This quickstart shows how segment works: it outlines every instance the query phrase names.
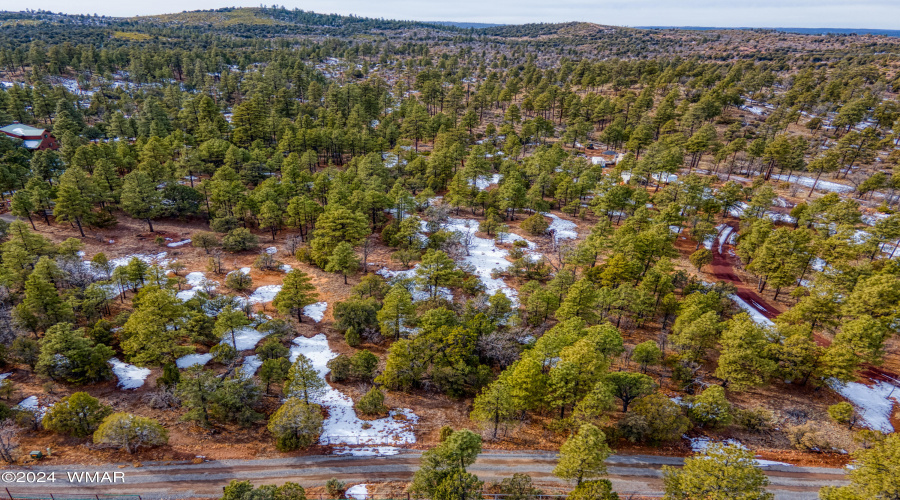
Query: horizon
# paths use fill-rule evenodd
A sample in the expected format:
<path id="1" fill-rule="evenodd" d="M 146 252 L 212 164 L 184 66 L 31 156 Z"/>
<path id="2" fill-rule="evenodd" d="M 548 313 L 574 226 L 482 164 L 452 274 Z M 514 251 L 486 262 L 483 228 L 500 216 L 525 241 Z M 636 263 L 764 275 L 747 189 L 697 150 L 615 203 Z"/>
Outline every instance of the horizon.
<path id="1" fill-rule="evenodd" d="M 822 0 L 815 3 L 811 0 L 751 0 L 740 6 L 724 5 L 717 0 L 688 0 L 675 8 L 659 0 L 637 0 L 626 5 L 604 5 L 604 1 L 566 0 L 551 6 L 531 0 L 515 2 L 504 0 L 483 4 L 466 0 L 451 5 L 424 5 L 405 0 L 396 0 L 375 5 L 359 0 L 342 0 L 336 1 L 313 0 L 305 2 L 284 3 L 280 5 L 288 9 L 300 9 L 317 13 L 433 23 L 461 23 L 507 25 L 544 23 L 587 22 L 595 24 L 637 28 L 726 29 L 880 30 L 885 31 L 900 31 L 900 25 L 886 26 L 879 23 L 886 19 L 900 19 L 900 4 L 881 0 Z M 97 15 L 125 18 L 143 16 L 151 16 L 227 8 L 260 8 L 260 3 L 243 0 L 222 6 L 217 0 L 160 0 L 151 4 L 123 4 L 109 0 L 100 0 L 82 7 L 63 0 L 49 0 L 41 5 L 41 10 L 70 15 Z M 771 19 L 779 19 L 784 23 L 773 23 Z"/>

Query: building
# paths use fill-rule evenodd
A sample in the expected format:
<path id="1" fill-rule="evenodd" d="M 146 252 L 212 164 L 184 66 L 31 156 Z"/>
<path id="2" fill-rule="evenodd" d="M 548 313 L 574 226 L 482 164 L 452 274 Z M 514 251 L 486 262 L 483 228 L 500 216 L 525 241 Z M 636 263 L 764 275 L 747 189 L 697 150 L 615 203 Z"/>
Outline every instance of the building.
<path id="1" fill-rule="evenodd" d="M 45 129 L 37 128 L 18 123 L 14 123 L 1 128 L 0 131 L 9 137 L 22 140 L 26 148 L 32 150 L 41 150 L 50 149 L 55 150 L 59 148 L 59 144 L 56 138 Z"/>

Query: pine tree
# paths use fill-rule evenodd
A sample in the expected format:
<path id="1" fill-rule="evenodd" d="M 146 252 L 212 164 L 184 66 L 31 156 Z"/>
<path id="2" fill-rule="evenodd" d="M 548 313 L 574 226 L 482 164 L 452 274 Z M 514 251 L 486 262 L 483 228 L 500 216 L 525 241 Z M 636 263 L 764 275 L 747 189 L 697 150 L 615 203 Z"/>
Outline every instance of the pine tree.
<path id="1" fill-rule="evenodd" d="M 741 390 L 754 386 L 764 385 L 777 367 L 776 362 L 768 358 L 768 348 L 770 341 L 765 328 L 758 325 L 745 313 L 741 313 L 732 318 L 726 325 L 720 340 L 721 348 L 718 364 L 715 374 L 734 390 Z"/>
<path id="2" fill-rule="evenodd" d="M 346 242 L 342 242 L 337 245 L 329 258 L 324 270 L 327 272 L 337 272 L 342 274 L 344 279 L 344 284 L 347 284 L 347 276 L 355 272 L 359 267 L 359 261 L 351 245 Z"/>
<path id="3" fill-rule="evenodd" d="M 456 264 L 443 251 L 430 249 L 423 256 L 420 266 L 416 270 L 416 281 L 427 290 L 432 300 L 436 299 L 439 292 L 439 287 L 450 286 L 455 286 L 458 281 L 463 275 L 462 271 L 456 268 Z"/>
<path id="4" fill-rule="evenodd" d="M 90 180 L 79 167 L 69 167 L 60 178 L 54 211 L 54 216 L 60 221 L 74 221 L 78 227 L 81 237 L 85 237 L 81 222 L 91 216 L 91 203 L 88 197 L 90 193 L 85 193 L 86 187 L 90 185 Z"/>
<path id="5" fill-rule="evenodd" d="M 318 298 L 318 294 L 314 285 L 312 285 L 310 278 L 306 273 L 298 269 L 293 269 L 285 276 L 282 287 L 273 300 L 273 304 L 282 315 L 297 314 L 298 322 L 302 322 L 302 318 L 303 308 L 316 302 Z"/>
<path id="6" fill-rule="evenodd" d="M 476 397 L 473 403 L 473 409 L 470 415 L 471 419 L 492 425 L 492 438 L 497 440 L 497 433 L 500 425 L 512 419 L 514 415 L 514 403 L 508 387 L 505 382 L 498 380 L 483 389 L 481 393 Z"/>
<path id="7" fill-rule="evenodd" d="M 225 343 L 229 343 L 233 348 L 237 349 L 238 345 L 236 341 L 236 335 L 237 331 L 250 324 L 249 320 L 243 312 L 229 308 L 227 308 L 218 314 L 213 330 L 213 333 Z"/>
<path id="8" fill-rule="evenodd" d="M 765 487 L 769 484 L 767 477 L 758 467 L 753 457 L 753 453 L 739 446 L 714 444 L 701 455 L 686 459 L 682 470 L 666 466 L 663 469 L 666 497 L 675 500 L 684 500 L 700 498 L 711 500 L 731 500 L 739 498 L 746 500 L 771 500 L 775 496 L 765 491 Z"/>
<path id="9" fill-rule="evenodd" d="M 130 216 L 145 220 L 148 224 L 150 231 L 153 232 L 152 219 L 158 216 L 162 209 L 160 193 L 156 190 L 156 186 L 148 175 L 139 171 L 134 171 L 125 176 L 121 196 L 122 207 Z"/>
<path id="10" fill-rule="evenodd" d="M 306 404 L 310 404 L 310 399 L 316 399 L 321 397 L 325 392 L 327 386 L 325 382 L 313 366 L 311 360 L 302 354 L 299 354 L 289 370 L 286 382 L 283 391 L 286 397 L 291 398 L 299 398 Z"/>
<path id="11" fill-rule="evenodd" d="M 285 452 L 305 448 L 315 443 L 318 436 L 322 431 L 323 419 L 321 413 L 321 408 L 317 405 L 307 403 L 296 397 L 288 397 L 282 406 L 270 417 L 267 427 L 270 433 L 275 437 L 277 450 Z"/>
<path id="12" fill-rule="evenodd" d="M 382 308 L 378 311 L 377 316 L 382 334 L 399 339 L 404 327 L 408 327 L 411 322 L 415 320 L 415 307 L 412 301 L 412 297 L 406 287 L 398 283 L 393 286 L 384 298 Z"/>
<path id="13" fill-rule="evenodd" d="M 612 453 L 606 442 L 606 436 L 600 429 L 591 424 L 584 424 L 575 435 L 570 437 L 563 445 L 560 450 L 560 457 L 557 465 L 553 471 L 554 475 L 564 480 L 573 481 L 579 486 L 583 481 L 603 477 L 606 473 L 605 461 Z"/>

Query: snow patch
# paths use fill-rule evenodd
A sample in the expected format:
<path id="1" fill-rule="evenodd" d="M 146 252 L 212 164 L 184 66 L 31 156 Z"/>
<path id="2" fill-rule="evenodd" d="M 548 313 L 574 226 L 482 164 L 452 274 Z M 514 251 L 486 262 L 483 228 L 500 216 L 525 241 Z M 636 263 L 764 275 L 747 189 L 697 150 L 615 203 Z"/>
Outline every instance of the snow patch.
<path id="1" fill-rule="evenodd" d="M 38 399 L 38 397 L 33 395 L 26 398 L 16 405 L 16 408 L 34 413 L 38 418 L 42 418 L 53 404 L 47 405 L 41 405 Z"/>
<path id="2" fill-rule="evenodd" d="M 277 294 L 281 291 L 283 285 L 265 285 L 256 289 L 247 300 L 250 304 L 265 303 L 272 302 Z"/>
<path id="3" fill-rule="evenodd" d="M 892 413 L 893 405 L 900 402 L 900 388 L 883 381 L 876 382 L 872 387 L 860 383 L 852 382 L 843 383 L 833 380 L 829 384 L 832 388 L 856 407 L 865 425 L 871 429 L 889 433 L 895 432 L 889 418 Z"/>
<path id="4" fill-rule="evenodd" d="M 238 352 L 254 349 L 259 342 L 261 340 L 267 335 L 252 328 L 246 326 L 235 330 L 234 337 L 234 341 L 232 341 L 232 336 L 230 333 L 226 333 L 220 343 L 230 345 Z"/>
<path id="5" fill-rule="evenodd" d="M 191 239 L 187 239 L 177 242 L 169 243 L 168 242 L 167 247 L 173 248 L 177 248 L 185 245 L 191 243 Z"/>
<path id="6" fill-rule="evenodd" d="M 359 484 L 353 486 L 349 488 L 345 491 L 345 496 L 347 499 L 360 500 L 366 500 L 368 497 L 367 484 Z"/>
<path id="7" fill-rule="evenodd" d="M 849 193 L 855 191 L 854 187 L 829 181 L 819 180 L 817 184 L 815 178 L 802 176 L 777 174 L 770 177 L 773 179 L 801 185 L 811 188 L 815 182 L 816 186 L 816 189 L 826 191 L 838 193 Z"/>
<path id="8" fill-rule="evenodd" d="M 303 308 L 303 314 L 312 319 L 317 323 L 321 322 L 324 317 L 325 312 L 327 308 L 327 302 L 319 302 L 307 306 Z"/>
<path id="9" fill-rule="evenodd" d="M 241 371 L 243 378 L 249 378 L 255 375 L 255 374 L 264 361 L 258 357 L 260 356 L 254 354 L 245 357 L 243 363 L 241 367 Z"/>
<path id="10" fill-rule="evenodd" d="M 143 368 L 123 362 L 114 357 L 107 362 L 112 366 L 113 372 L 119 380 L 118 387 L 125 389 L 136 389 L 142 386 L 152 371 L 147 368 Z"/>
<path id="11" fill-rule="evenodd" d="M 194 366 L 203 366 L 209 362 L 213 357 L 213 354 L 189 354 L 177 359 L 175 363 L 179 369 L 185 369 Z"/>
<path id="12" fill-rule="evenodd" d="M 469 184 L 470 186 L 474 185 L 478 189 L 483 191 L 492 185 L 495 185 L 499 183 L 503 176 L 500 174 L 494 174 L 490 177 L 484 176 L 480 176 L 473 180 L 469 180 Z"/>
<path id="13" fill-rule="evenodd" d="M 324 394 L 314 401 L 328 408 L 328 417 L 324 422 L 319 444 L 364 445 L 382 444 L 391 445 L 407 444 L 416 442 L 413 426 L 418 422 L 418 416 L 408 409 L 391 410 L 389 416 L 381 419 L 364 421 L 358 418 L 353 407 L 352 399 L 327 384 Z M 324 334 L 319 334 L 311 338 L 299 337 L 293 340 L 290 357 L 292 363 L 302 354 L 310 359 L 313 367 L 323 379 L 330 370 L 327 366 L 328 361 L 338 356 L 332 351 Z M 350 454 L 363 452 L 354 450 Z"/>
<path id="14" fill-rule="evenodd" d="M 333 449 L 334 455 L 343 455 L 364 457 L 369 456 L 390 456 L 399 454 L 400 449 L 392 446 L 379 446 L 355 448 L 347 446 Z"/>
<path id="15" fill-rule="evenodd" d="M 265 250 L 266 253 L 270 255 L 275 255 L 277 252 L 277 247 L 271 246 L 273 247 L 267 247 Z"/>
<path id="16" fill-rule="evenodd" d="M 553 214 L 547 213 L 546 216 L 552 220 L 548 230 L 553 230 L 558 240 L 567 239 L 577 239 L 578 235 L 577 230 L 577 225 L 573 222 L 561 218 Z"/>

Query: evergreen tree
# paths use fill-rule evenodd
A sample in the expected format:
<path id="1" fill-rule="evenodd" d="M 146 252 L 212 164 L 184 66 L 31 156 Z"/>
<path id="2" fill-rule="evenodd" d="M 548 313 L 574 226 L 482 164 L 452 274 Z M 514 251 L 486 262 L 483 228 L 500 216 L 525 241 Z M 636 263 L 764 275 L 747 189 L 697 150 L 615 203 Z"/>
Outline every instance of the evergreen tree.
<path id="1" fill-rule="evenodd" d="M 328 262 L 324 269 L 327 272 L 338 272 L 342 274 L 344 278 L 344 284 L 347 284 L 347 276 L 355 272 L 359 267 L 359 262 L 351 245 L 346 242 L 341 242 L 335 248 L 328 260 Z"/>
<path id="2" fill-rule="evenodd" d="M 44 428 L 58 433 L 67 434 L 77 437 L 87 437 L 94 433 L 107 415 L 111 414 L 111 409 L 100 403 L 98 399 L 92 397 L 84 392 L 76 392 L 54 404 L 45 414 L 42 421 Z"/>
<path id="3" fill-rule="evenodd" d="M 580 485 L 584 480 L 592 480 L 606 475 L 605 461 L 612 453 L 606 442 L 606 437 L 600 429 L 591 424 L 584 424 L 575 435 L 571 436 L 561 447 L 559 460 L 553 471 L 554 475 L 562 479 L 575 482 L 576 486 Z"/>
<path id="4" fill-rule="evenodd" d="M 156 186 L 148 175 L 139 171 L 134 171 L 125 176 L 123 184 L 121 198 L 122 208 L 132 217 L 145 220 L 148 224 L 150 231 L 153 232 L 152 219 L 158 216 L 162 211 L 161 194 L 156 190 Z"/>
<path id="5" fill-rule="evenodd" d="M 685 500 L 701 498 L 712 500 L 731 500 L 735 499 L 758 500 L 771 500 L 775 495 L 764 491 L 769 482 L 764 473 L 757 467 L 752 452 L 737 446 L 714 444 L 701 455 L 686 459 L 682 470 L 666 466 L 663 469 L 666 499 L 677 500 Z"/>
<path id="6" fill-rule="evenodd" d="M 291 398 L 297 398 L 301 400 L 306 404 L 310 404 L 310 400 L 320 398 L 324 393 L 326 389 L 326 384 L 308 358 L 302 354 L 298 354 L 297 358 L 292 365 L 289 371 L 283 391 L 286 397 Z"/>
<path id="7" fill-rule="evenodd" d="M 316 302 L 318 298 L 318 294 L 308 275 L 301 270 L 297 269 L 292 269 L 284 278 L 282 289 L 278 293 L 273 300 L 273 304 L 282 315 L 297 314 L 298 322 L 302 322 L 302 318 L 303 308 Z"/>
<path id="8" fill-rule="evenodd" d="M 267 427 L 270 433 L 275 437 L 277 450 L 285 452 L 305 448 L 315 443 L 318 436 L 322 431 L 323 419 L 321 413 L 321 408 L 317 405 L 307 403 L 296 397 L 288 397 L 282 406 L 270 417 Z"/>

